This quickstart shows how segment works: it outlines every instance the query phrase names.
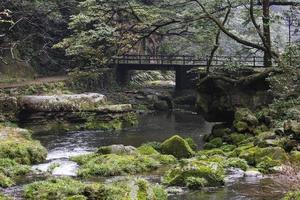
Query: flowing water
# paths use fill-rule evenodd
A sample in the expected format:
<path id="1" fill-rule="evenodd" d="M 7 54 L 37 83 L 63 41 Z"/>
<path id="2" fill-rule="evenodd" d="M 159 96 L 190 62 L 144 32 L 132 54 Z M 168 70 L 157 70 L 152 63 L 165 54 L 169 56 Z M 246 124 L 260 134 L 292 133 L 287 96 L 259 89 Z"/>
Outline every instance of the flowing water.
<path id="1" fill-rule="evenodd" d="M 154 113 L 141 116 L 137 126 L 128 128 L 124 130 L 116 132 L 98 131 L 84 131 L 64 133 L 57 132 L 55 133 L 49 133 L 42 132 L 33 134 L 33 138 L 39 140 L 47 148 L 48 152 L 47 162 L 39 165 L 33 166 L 34 169 L 45 171 L 53 164 L 57 165 L 52 175 L 76 176 L 77 164 L 69 160 L 70 156 L 80 155 L 92 152 L 99 147 L 114 144 L 120 144 L 138 146 L 146 142 L 153 141 L 162 141 L 176 134 L 186 137 L 192 137 L 197 143 L 200 149 L 203 145 L 202 138 L 205 134 L 210 134 L 213 124 L 207 122 L 200 116 L 190 112 L 178 112 L 168 113 Z M 244 178 L 243 175 L 239 176 L 237 172 L 232 176 L 228 177 L 224 187 L 215 189 L 208 189 L 201 191 L 196 191 L 192 192 L 178 187 L 179 193 L 169 196 L 170 200 L 217 200 L 230 199 L 237 200 L 241 199 L 248 200 L 271 200 L 280 199 L 282 192 L 278 186 L 269 178 Z M 147 178 L 156 182 L 160 180 L 160 173 L 156 174 L 154 173 L 143 175 Z"/>

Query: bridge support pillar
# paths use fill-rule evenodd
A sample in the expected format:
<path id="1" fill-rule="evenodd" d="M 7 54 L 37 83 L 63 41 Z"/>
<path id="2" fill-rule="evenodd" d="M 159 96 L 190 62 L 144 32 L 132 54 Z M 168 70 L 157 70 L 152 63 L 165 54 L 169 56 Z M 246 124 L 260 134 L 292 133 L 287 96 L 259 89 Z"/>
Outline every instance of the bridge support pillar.
<path id="1" fill-rule="evenodd" d="M 126 86 L 128 84 L 129 80 L 130 76 L 129 78 L 129 72 L 127 68 L 126 67 L 122 67 L 118 66 L 116 68 L 116 75 L 117 83 L 121 86 Z"/>
<path id="2" fill-rule="evenodd" d="M 188 70 L 191 68 L 182 67 L 180 67 L 176 69 L 176 90 L 191 89 L 192 85 L 192 84 L 188 75 Z"/>

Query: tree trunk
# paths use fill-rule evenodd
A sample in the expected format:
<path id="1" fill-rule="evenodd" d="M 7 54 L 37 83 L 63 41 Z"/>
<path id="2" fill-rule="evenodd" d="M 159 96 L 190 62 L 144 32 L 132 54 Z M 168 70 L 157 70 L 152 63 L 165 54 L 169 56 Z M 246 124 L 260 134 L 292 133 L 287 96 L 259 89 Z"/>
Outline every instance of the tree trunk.
<path id="1" fill-rule="evenodd" d="M 264 66 L 267 67 L 271 67 L 272 65 L 272 57 L 270 49 L 271 49 L 271 39 L 270 22 L 270 0 L 263 0 L 263 32 L 265 40 L 267 46 L 267 50 L 265 51 L 264 52 Z"/>

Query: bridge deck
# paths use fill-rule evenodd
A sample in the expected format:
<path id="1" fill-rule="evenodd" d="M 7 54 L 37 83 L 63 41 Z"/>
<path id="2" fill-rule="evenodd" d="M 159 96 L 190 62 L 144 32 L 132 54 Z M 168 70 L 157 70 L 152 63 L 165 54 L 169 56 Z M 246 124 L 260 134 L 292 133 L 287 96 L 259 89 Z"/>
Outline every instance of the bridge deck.
<path id="1" fill-rule="evenodd" d="M 168 56 L 158 55 L 154 56 L 146 55 L 125 55 L 119 56 L 113 58 L 110 65 L 117 65 L 128 68 L 136 70 L 162 70 L 160 69 L 169 70 L 175 70 L 183 67 L 187 68 L 200 67 L 204 67 L 208 65 L 209 56 L 202 58 L 198 58 L 194 56 Z M 260 67 L 264 67 L 263 57 L 236 57 L 220 56 L 216 56 L 212 58 L 211 66 L 215 67 L 236 66 L 242 66 L 259 68 Z"/>

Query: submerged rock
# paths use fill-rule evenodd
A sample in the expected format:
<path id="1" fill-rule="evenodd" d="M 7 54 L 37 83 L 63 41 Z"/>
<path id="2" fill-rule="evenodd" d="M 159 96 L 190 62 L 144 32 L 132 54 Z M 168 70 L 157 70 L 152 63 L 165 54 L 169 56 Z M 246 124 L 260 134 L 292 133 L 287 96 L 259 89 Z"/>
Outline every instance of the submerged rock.
<path id="1" fill-rule="evenodd" d="M 175 156 L 175 157 L 180 159 L 183 158 L 187 158 L 191 157 L 194 153 L 194 152 L 190 146 L 189 146 L 188 142 L 184 140 L 184 139 L 177 135 L 174 136 L 164 141 L 161 145 L 161 150 L 163 154 L 169 154 Z"/>

